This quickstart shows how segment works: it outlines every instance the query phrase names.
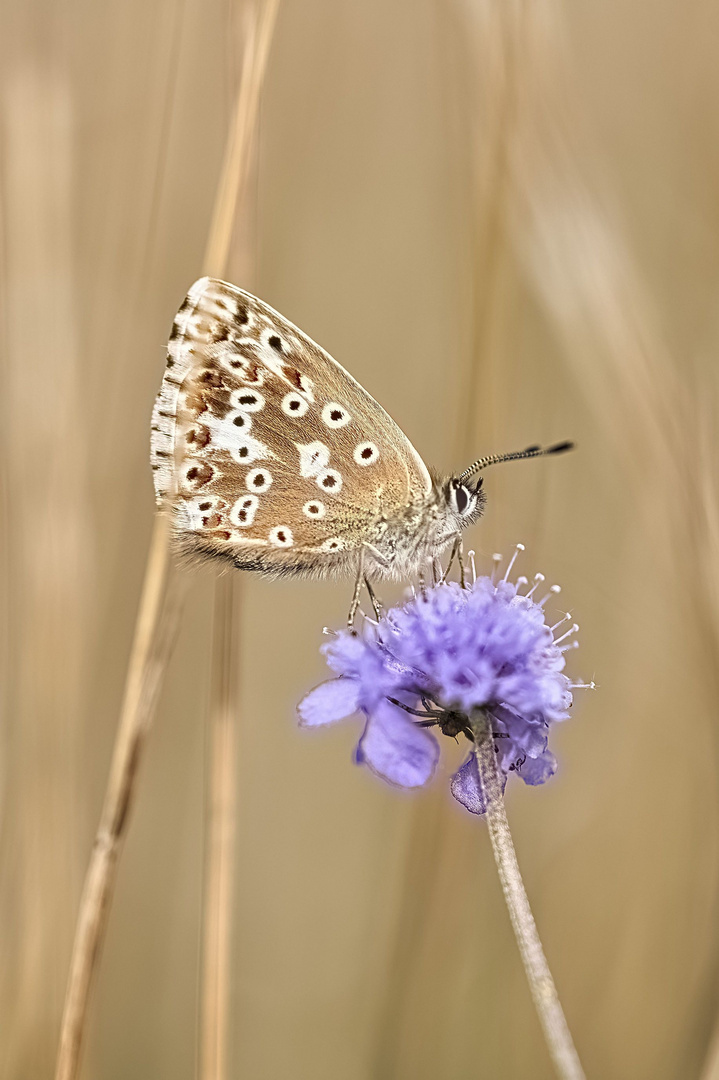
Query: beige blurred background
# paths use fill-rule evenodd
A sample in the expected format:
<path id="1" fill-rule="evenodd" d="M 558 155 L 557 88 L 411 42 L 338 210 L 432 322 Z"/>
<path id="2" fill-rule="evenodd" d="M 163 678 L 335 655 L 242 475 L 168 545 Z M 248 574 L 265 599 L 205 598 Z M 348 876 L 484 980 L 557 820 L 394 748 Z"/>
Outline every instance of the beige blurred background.
<path id="1" fill-rule="evenodd" d="M 572 437 L 580 446 L 569 458 L 507 466 L 487 474 L 488 511 L 470 539 L 482 558 L 525 542 L 524 571 L 556 579 L 583 630 L 569 669 L 600 684 L 576 699 L 574 719 L 552 735 L 561 771 L 544 789 L 510 783 L 506 800 L 526 884 L 587 1076 L 620 1080 L 710 1080 L 709 1048 L 717 1009 L 717 643 L 719 639 L 719 515 L 716 484 L 719 321 L 719 9 L 708 3 L 535 0 L 281 0 L 264 93 L 252 221 L 255 290 L 334 354 L 391 412 L 429 463 L 450 471 L 482 453 Z M 103 795 L 154 511 L 148 456 L 149 415 L 172 317 L 201 263 L 240 61 L 241 0 L 5 1 L 2 11 L 1 201 L 3 426 L 2 483 L 3 716 L 0 749 L 0 1075 L 15 1080 L 51 1077 L 78 896 Z M 242 583 L 237 860 L 229 1075 L 240 1080 L 450 1080 L 552 1076 L 509 925 L 483 825 L 451 802 L 446 781 L 461 751 L 446 739 L 442 775 L 429 790 L 401 795 L 350 763 L 357 725 L 300 734 L 292 712 L 300 695 L 324 677 L 320 628 L 343 621 L 349 585 Z M 143 770 L 91 1011 L 83 1077 L 189 1080 L 196 1070 L 206 720 L 211 656 L 212 572 L 196 572 Z"/>

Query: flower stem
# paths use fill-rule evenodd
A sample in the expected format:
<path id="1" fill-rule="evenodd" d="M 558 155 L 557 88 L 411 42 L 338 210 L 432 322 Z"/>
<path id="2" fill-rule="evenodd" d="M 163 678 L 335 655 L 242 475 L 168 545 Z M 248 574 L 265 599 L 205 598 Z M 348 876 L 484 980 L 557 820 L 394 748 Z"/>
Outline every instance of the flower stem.
<path id="1" fill-rule="evenodd" d="M 476 755 L 481 785 L 487 804 L 486 818 L 500 881 L 531 992 L 557 1074 L 563 1080 L 584 1080 L 584 1073 L 571 1036 L 544 953 L 521 876 L 506 814 L 489 717 L 482 711 L 478 711 L 469 718 L 475 735 Z"/>

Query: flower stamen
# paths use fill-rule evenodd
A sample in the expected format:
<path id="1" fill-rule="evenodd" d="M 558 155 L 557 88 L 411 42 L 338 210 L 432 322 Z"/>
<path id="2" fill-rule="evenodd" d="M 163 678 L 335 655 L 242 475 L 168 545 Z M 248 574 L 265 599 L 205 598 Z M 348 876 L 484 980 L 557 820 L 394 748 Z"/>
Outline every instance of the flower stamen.
<path id="1" fill-rule="evenodd" d="M 520 552 L 525 551 L 525 545 L 518 543 L 507 567 L 502 580 L 506 582 Z"/>
<path id="2" fill-rule="evenodd" d="M 534 576 L 534 584 L 530 591 L 525 594 L 528 599 L 532 597 L 533 594 L 539 586 L 545 580 L 545 576 L 541 573 L 536 573 Z"/>
<path id="3" fill-rule="evenodd" d="M 561 586 L 557 585 L 552 585 L 549 590 L 549 591 L 541 600 L 537 601 L 537 605 L 539 608 L 543 608 L 545 603 L 553 594 L 558 595 L 561 591 Z"/>
<path id="4" fill-rule="evenodd" d="M 554 640 L 554 644 L 557 645 L 573 634 L 579 630 L 579 625 L 574 622 L 573 626 L 562 635 Z"/>

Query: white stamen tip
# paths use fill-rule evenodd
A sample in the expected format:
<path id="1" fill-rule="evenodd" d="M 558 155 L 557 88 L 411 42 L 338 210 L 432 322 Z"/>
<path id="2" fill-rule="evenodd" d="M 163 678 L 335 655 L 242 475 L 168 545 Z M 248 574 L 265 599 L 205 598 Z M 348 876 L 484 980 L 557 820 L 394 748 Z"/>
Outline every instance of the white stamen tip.
<path id="1" fill-rule="evenodd" d="M 550 627 L 550 631 L 553 632 L 570 618 L 571 618 L 571 613 L 565 613 L 565 615 L 557 621 L 554 625 Z"/>
<path id="2" fill-rule="evenodd" d="M 329 636 L 336 636 L 336 631 L 326 626 L 322 628 L 322 634 Z"/>
<path id="3" fill-rule="evenodd" d="M 534 583 L 531 589 L 526 594 L 527 598 L 531 598 L 533 594 L 538 587 L 545 579 L 544 575 L 541 573 L 537 573 L 534 577 Z"/>
<path id="4" fill-rule="evenodd" d="M 550 592 L 553 593 L 557 594 L 561 592 L 561 586 L 557 585 L 552 585 L 550 588 Z"/>
<path id="5" fill-rule="evenodd" d="M 520 543 L 516 545 L 515 550 L 504 574 L 503 581 L 506 582 L 517 558 L 520 552 L 525 550 L 524 545 Z"/>
<path id="6" fill-rule="evenodd" d="M 501 553 L 497 553 L 495 552 L 492 556 L 492 560 L 496 563 L 498 563 L 502 561 L 502 555 Z"/>

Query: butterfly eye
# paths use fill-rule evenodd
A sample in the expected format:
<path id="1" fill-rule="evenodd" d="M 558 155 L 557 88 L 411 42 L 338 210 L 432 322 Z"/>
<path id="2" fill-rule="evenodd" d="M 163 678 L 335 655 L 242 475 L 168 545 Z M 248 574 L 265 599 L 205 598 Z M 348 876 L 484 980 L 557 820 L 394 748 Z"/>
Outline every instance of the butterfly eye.
<path id="1" fill-rule="evenodd" d="M 470 492 L 464 485 L 458 484 L 454 484 L 451 488 L 451 500 L 454 510 L 461 515 L 467 513 L 471 505 L 474 501 Z"/>

